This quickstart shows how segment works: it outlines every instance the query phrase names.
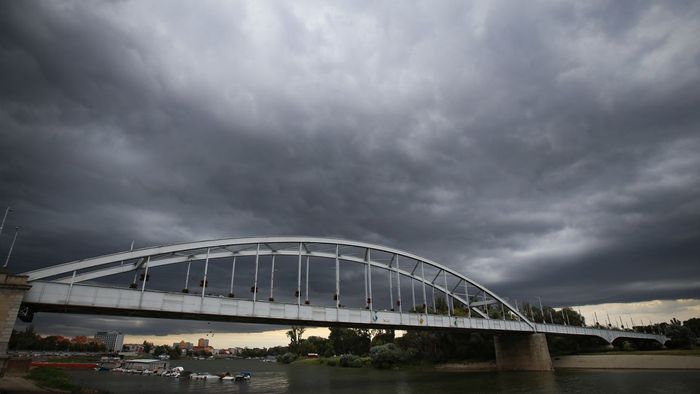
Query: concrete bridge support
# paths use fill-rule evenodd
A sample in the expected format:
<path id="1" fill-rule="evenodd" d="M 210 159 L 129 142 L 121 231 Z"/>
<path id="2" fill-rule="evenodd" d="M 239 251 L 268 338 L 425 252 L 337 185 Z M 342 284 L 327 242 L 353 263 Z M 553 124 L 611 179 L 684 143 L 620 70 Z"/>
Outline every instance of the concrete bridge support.
<path id="1" fill-rule="evenodd" d="M 546 338 L 544 334 L 538 333 L 539 334 L 509 335 L 499 335 L 494 337 L 495 349 L 497 366 L 500 371 L 553 371 L 553 367 L 548 348 Z"/>
<path id="2" fill-rule="evenodd" d="M 8 362 L 7 348 L 18 314 L 19 309 L 25 292 L 31 288 L 27 283 L 27 276 L 9 274 L 5 272 L 0 272 L 0 376 L 3 376 Z"/>

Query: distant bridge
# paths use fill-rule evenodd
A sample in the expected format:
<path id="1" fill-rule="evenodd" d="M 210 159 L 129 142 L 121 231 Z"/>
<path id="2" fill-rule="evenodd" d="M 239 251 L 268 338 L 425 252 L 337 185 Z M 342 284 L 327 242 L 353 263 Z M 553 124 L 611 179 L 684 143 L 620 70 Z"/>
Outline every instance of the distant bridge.
<path id="1" fill-rule="evenodd" d="M 34 312 L 62 312 L 218 321 L 269 323 L 273 324 L 406 329 L 441 329 L 483 331 L 519 334 L 540 333 L 599 337 L 610 343 L 619 338 L 656 341 L 662 344 L 668 339 L 663 336 L 636 332 L 551 324 L 534 323 L 516 308 L 481 284 L 443 265 L 407 252 L 374 244 L 338 239 L 310 237 L 258 237 L 216 240 L 146 248 L 75 261 L 23 273 L 31 286 L 24 296 L 19 317 L 30 318 Z M 335 274 L 331 284 L 334 288 L 332 305 L 312 305 L 309 295 L 309 258 L 328 263 Z M 186 264 L 185 289 L 177 292 L 149 289 L 149 269 Z M 275 262 L 280 255 L 287 259 L 276 264 L 294 265 L 296 276 L 293 302 L 275 301 Z M 220 266 L 222 259 L 230 260 L 230 289 L 222 294 L 207 292 L 210 278 L 209 269 L 214 260 Z M 233 296 L 237 262 L 244 258 L 254 261 L 254 269 L 249 278 L 250 296 L 241 298 Z M 352 282 L 342 288 L 356 287 L 341 294 L 341 261 L 344 269 L 349 262 L 361 271 L 360 283 Z M 134 279 L 126 286 L 98 284 L 88 282 L 125 273 L 134 273 Z M 196 278 L 202 291 L 190 292 L 191 266 L 195 262 L 204 266 L 203 276 Z M 270 263 L 269 297 L 261 297 L 261 265 Z M 387 292 L 390 307 L 380 310 L 375 304 L 372 290 L 378 287 Z M 371 284 L 378 271 L 388 275 L 387 287 Z M 351 307 L 340 303 L 342 299 L 363 299 L 363 305 Z M 442 314 L 435 313 L 441 300 L 434 297 L 436 293 L 443 298 Z M 410 308 L 405 306 L 404 298 L 410 299 Z"/>

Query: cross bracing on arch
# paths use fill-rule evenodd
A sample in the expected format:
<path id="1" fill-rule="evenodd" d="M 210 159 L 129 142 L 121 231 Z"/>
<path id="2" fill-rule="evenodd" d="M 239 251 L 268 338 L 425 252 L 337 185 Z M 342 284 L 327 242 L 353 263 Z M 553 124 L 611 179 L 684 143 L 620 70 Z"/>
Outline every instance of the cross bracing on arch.
<path id="1" fill-rule="evenodd" d="M 273 256 L 273 263 L 275 256 L 298 256 L 299 275 L 296 296 L 298 304 L 302 302 L 301 276 L 302 260 L 311 257 L 325 258 L 336 263 L 336 297 L 338 293 L 338 261 L 349 261 L 365 265 L 365 290 L 368 310 L 372 308 L 372 269 L 388 270 L 391 302 L 393 306 L 392 275 L 396 275 L 399 285 L 402 276 L 410 279 L 412 287 L 416 282 L 420 288 L 418 294 L 423 300 L 422 306 L 427 314 L 427 288 L 431 289 L 435 306 L 434 295 L 436 291 L 444 294 L 448 313 L 454 310 L 454 301 L 461 303 L 470 312 L 488 320 L 488 309 L 492 304 L 501 309 L 504 317 L 506 312 L 534 328 L 533 324 L 519 311 L 497 295 L 475 281 L 449 268 L 411 253 L 380 245 L 334 238 L 306 237 L 292 236 L 288 237 L 260 237 L 213 240 L 144 248 L 65 263 L 24 273 L 30 282 L 40 280 L 49 280 L 60 283 L 78 283 L 127 272 L 139 272 L 143 269 L 148 276 L 148 269 L 176 264 L 190 264 L 195 261 L 241 256 L 255 256 L 256 260 L 261 256 Z M 438 271 L 434 276 L 426 277 L 425 267 Z M 448 286 L 447 275 L 458 280 L 454 286 Z M 379 253 L 386 256 L 372 258 Z M 257 271 L 254 288 L 257 288 Z M 413 292 L 414 306 L 416 297 Z"/>

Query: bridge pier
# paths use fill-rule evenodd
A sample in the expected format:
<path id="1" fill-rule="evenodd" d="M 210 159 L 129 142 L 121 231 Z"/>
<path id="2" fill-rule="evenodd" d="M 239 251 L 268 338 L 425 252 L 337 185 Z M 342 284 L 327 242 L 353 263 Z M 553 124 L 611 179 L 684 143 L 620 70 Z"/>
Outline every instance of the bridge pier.
<path id="1" fill-rule="evenodd" d="M 31 285 L 27 284 L 28 277 L 23 275 L 13 275 L 6 272 L 0 272 L 0 376 L 4 375 L 9 357 L 7 353 L 8 344 L 17 318 L 19 309 L 23 298 L 26 291 L 30 289 Z"/>
<path id="2" fill-rule="evenodd" d="M 540 333 L 535 334 L 513 335 L 496 335 L 494 339 L 497 366 L 500 371 L 552 371 L 553 367 L 545 335 Z"/>

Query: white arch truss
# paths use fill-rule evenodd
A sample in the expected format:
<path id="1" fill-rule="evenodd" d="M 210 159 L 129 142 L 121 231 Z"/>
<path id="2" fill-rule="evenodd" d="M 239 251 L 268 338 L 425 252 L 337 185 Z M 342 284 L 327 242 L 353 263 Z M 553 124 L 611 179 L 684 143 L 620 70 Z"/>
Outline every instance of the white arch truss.
<path id="1" fill-rule="evenodd" d="M 436 262 L 408 252 L 376 244 L 333 238 L 291 236 L 278 236 L 212 240 L 144 248 L 65 263 L 23 273 L 28 276 L 29 282 L 49 279 L 54 282 L 74 285 L 78 283 L 131 271 L 152 268 L 195 261 L 240 256 L 288 256 L 298 256 L 299 276 L 303 257 L 319 257 L 333 260 L 337 262 L 341 260 L 365 264 L 370 273 L 369 277 L 371 290 L 371 268 L 387 269 L 390 274 L 396 274 L 399 281 L 402 275 L 445 294 L 449 312 L 450 298 L 457 300 L 483 318 L 490 317 L 477 307 L 496 303 L 535 330 L 535 325 L 526 318 L 522 313 L 496 294 L 470 278 Z M 472 286 L 493 300 L 470 301 L 466 285 Z M 372 252 L 386 253 L 392 256 L 388 264 L 372 259 Z M 425 264 L 438 270 L 438 274 L 431 281 L 423 276 Z M 358 248 L 365 251 L 360 258 L 356 255 L 340 253 L 343 247 Z M 447 285 L 447 274 L 458 279 L 457 285 L 450 290 Z M 400 267 L 400 262 L 407 259 L 415 262 L 411 270 Z M 296 295 L 297 303 L 301 303 L 300 277 Z M 309 245 L 328 245 L 322 250 L 312 250 Z M 461 294 L 454 291 L 464 282 L 465 293 Z M 370 293 L 367 303 L 370 309 L 372 304 Z M 440 273 L 444 278 L 444 284 L 439 283 Z M 336 270 L 336 290 L 338 279 Z M 421 275 L 416 272 L 420 267 Z"/>

